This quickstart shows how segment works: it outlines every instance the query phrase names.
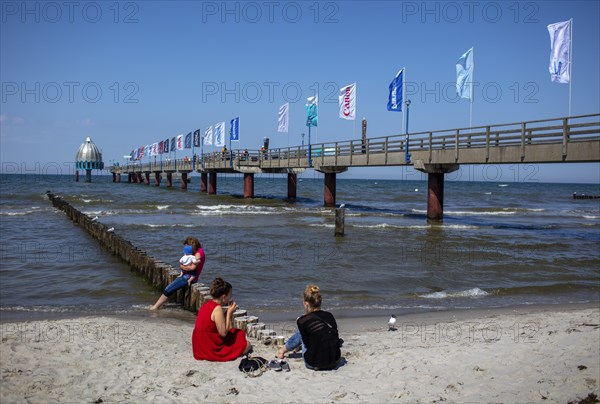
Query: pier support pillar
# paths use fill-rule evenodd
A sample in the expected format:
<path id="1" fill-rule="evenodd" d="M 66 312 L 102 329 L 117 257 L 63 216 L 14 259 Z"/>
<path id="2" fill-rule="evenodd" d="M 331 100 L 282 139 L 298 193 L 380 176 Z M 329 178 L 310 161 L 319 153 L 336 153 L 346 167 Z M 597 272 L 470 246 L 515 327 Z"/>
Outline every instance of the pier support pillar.
<path id="1" fill-rule="evenodd" d="M 336 173 L 325 173 L 324 184 L 324 206 L 329 207 L 334 207 L 336 199 Z"/>
<path id="2" fill-rule="evenodd" d="M 208 175 L 206 172 L 202 172 L 201 175 L 201 182 L 200 191 L 203 192 L 207 192 L 207 179 Z"/>
<path id="3" fill-rule="evenodd" d="M 172 173 L 170 172 L 169 171 L 166 175 L 166 187 L 168 188 L 172 187 Z"/>
<path id="4" fill-rule="evenodd" d="M 129 173 L 127 174 L 128 178 L 128 183 L 132 183 L 133 182 L 132 173 Z"/>
<path id="5" fill-rule="evenodd" d="M 188 190 L 187 189 L 188 177 L 188 173 L 182 172 L 181 175 L 181 189 L 184 191 Z"/>
<path id="6" fill-rule="evenodd" d="M 161 180 L 161 176 L 160 172 L 155 172 L 154 179 L 154 185 L 159 188 Z"/>
<path id="7" fill-rule="evenodd" d="M 209 176 L 208 193 L 209 195 L 213 195 L 217 193 L 217 172 L 210 172 Z"/>
<path id="8" fill-rule="evenodd" d="M 121 181 L 121 175 L 122 174 L 118 173 L 116 175 L 116 182 L 120 183 Z"/>
<path id="9" fill-rule="evenodd" d="M 112 182 L 116 182 L 116 173 L 112 172 Z M 76 172 L 76 175 L 77 179 L 75 180 L 78 180 L 78 172 Z"/>
<path id="10" fill-rule="evenodd" d="M 324 206 L 329 207 L 334 207 L 336 203 L 336 177 L 338 173 L 342 173 L 346 171 L 347 167 L 330 166 L 332 167 L 319 167 L 317 171 L 324 173 Z"/>
<path id="11" fill-rule="evenodd" d="M 91 183 L 92 181 L 92 170 L 86 170 L 85 182 Z"/>
<path id="12" fill-rule="evenodd" d="M 75 170 L 75 181 L 78 182 L 79 180 L 79 171 L 77 170 Z M 114 172 L 113 174 L 113 183 L 114 181 Z"/>
<path id="13" fill-rule="evenodd" d="M 254 173 L 244 173 L 244 198 L 253 198 L 254 196 Z"/>
<path id="14" fill-rule="evenodd" d="M 415 160 L 414 165 L 415 169 L 428 174 L 427 214 L 427 218 L 428 222 L 441 222 L 443 218 L 444 181 L 444 174 L 455 171 L 459 168 L 459 164 L 426 164 L 421 160 Z"/>
<path id="15" fill-rule="evenodd" d="M 295 199 L 297 195 L 297 174 L 295 173 L 288 173 L 287 176 L 287 195 L 288 199 Z"/>
<path id="16" fill-rule="evenodd" d="M 150 185 L 150 172 L 146 172 L 144 173 L 145 177 L 145 183 L 146 185 Z"/>
<path id="17" fill-rule="evenodd" d="M 136 181 L 140 184 L 143 184 L 144 183 L 143 176 L 141 172 L 138 172 L 137 175 L 138 180 Z"/>
<path id="18" fill-rule="evenodd" d="M 427 221 L 441 222 L 443 219 L 443 208 L 444 186 L 444 173 L 428 173 L 428 183 L 427 206 Z"/>

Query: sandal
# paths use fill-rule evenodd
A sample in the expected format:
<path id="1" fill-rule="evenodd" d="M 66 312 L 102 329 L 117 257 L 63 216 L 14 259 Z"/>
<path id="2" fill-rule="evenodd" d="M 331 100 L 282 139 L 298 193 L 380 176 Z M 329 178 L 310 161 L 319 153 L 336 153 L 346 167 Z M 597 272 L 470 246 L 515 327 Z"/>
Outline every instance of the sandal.
<path id="1" fill-rule="evenodd" d="M 267 365 L 268 368 L 275 371 L 281 371 L 282 369 L 282 363 L 276 360 L 270 360 Z"/>
<path id="2" fill-rule="evenodd" d="M 280 364 L 281 369 L 286 372 L 288 372 L 290 371 L 290 367 L 288 363 L 285 361 L 281 361 Z"/>

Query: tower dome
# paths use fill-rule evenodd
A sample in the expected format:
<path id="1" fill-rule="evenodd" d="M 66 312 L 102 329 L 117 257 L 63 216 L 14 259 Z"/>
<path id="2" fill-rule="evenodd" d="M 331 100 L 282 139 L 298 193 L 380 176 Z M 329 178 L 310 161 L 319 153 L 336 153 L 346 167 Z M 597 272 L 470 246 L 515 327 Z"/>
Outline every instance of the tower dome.
<path id="1" fill-rule="evenodd" d="M 79 176 L 78 169 L 82 169 L 86 171 L 86 182 L 91 182 L 91 173 L 92 169 L 104 169 L 104 164 L 102 160 L 102 154 L 88 136 L 84 143 L 80 147 L 76 155 L 76 181 L 78 181 Z"/>
<path id="2" fill-rule="evenodd" d="M 88 136 L 85 142 L 81 145 L 76 155 L 76 168 L 79 169 L 89 170 L 94 169 L 104 169 L 104 164 L 102 160 L 102 155 L 96 146 Z"/>

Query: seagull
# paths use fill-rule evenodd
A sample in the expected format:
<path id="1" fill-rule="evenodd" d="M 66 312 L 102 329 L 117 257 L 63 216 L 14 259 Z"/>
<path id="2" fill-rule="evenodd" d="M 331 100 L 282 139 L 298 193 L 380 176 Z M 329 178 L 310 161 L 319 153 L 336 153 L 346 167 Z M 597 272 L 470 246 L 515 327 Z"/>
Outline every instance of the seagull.
<path id="1" fill-rule="evenodd" d="M 345 207 L 345 203 L 341 204 L 339 208 L 344 208 Z"/>
<path id="2" fill-rule="evenodd" d="M 391 315 L 390 319 L 388 320 L 388 324 L 389 326 L 388 331 L 394 331 L 396 330 L 395 325 L 396 321 L 396 317 L 395 315 Z"/>
<path id="3" fill-rule="evenodd" d="M 93 222 L 96 222 L 94 221 L 98 220 L 98 216 L 96 216 L 90 220 Z"/>
<path id="4" fill-rule="evenodd" d="M 113 232 L 115 230 L 114 227 L 112 227 L 108 229 L 107 232 Z"/>

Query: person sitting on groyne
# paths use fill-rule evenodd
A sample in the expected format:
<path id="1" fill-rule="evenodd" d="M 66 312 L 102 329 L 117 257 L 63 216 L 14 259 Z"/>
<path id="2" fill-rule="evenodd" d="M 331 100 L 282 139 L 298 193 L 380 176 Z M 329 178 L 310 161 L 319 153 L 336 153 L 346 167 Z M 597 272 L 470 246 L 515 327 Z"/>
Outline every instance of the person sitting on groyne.
<path id="1" fill-rule="evenodd" d="M 180 263 L 180 268 L 183 272 L 179 276 L 164 289 L 163 293 L 151 308 L 151 310 L 157 310 L 168 300 L 170 296 L 178 290 L 187 286 L 188 287 L 197 282 L 203 268 L 205 261 L 205 255 L 200 242 L 196 237 L 189 236 L 184 241 L 184 245 L 192 247 L 192 252 L 197 262 L 193 262 L 187 265 Z"/>
<path id="2" fill-rule="evenodd" d="M 193 357 L 198 360 L 218 361 L 222 362 L 234 360 L 250 351 L 252 345 L 247 341 L 245 331 L 233 327 L 233 315 L 239 306 L 232 300 L 232 285 L 219 277 L 213 280 L 210 290 L 212 299 L 203 304 L 198 313 L 192 336 Z M 221 306 L 228 306 L 226 310 Z"/>

